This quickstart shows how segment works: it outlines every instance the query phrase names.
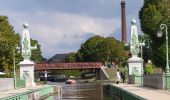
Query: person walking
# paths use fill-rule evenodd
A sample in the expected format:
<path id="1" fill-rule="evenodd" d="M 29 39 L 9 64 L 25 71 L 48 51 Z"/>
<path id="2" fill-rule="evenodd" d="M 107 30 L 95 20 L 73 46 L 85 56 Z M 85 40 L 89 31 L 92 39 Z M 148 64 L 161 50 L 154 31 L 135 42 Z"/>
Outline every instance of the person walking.
<path id="1" fill-rule="evenodd" d="M 121 78 L 124 84 L 125 81 L 125 72 L 123 71 L 121 71 L 120 76 L 121 74 Z"/>
<path id="2" fill-rule="evenodd" d="M 117 84 L 121 81 L 121 77 L 119 71 L 119 69 L 117 69 L 117 77 L 116 84 Z"/>

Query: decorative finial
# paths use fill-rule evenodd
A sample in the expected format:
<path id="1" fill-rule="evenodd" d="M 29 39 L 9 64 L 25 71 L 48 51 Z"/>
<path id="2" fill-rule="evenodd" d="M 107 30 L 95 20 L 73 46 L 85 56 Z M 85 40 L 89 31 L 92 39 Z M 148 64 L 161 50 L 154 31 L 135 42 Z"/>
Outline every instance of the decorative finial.
<path id="1" fill-rule="evenodd" d="M 28 23 L 26 23 L 28 22 L 24 23 L 23 27 L 26 28 L 28 28 Z"/>
<path id="2" fill-rule="evenodd" d="M 135 21 L 134 16 L 131 21 L 131 24 L 134 25 L 136 24 L 136 19 Z"/>

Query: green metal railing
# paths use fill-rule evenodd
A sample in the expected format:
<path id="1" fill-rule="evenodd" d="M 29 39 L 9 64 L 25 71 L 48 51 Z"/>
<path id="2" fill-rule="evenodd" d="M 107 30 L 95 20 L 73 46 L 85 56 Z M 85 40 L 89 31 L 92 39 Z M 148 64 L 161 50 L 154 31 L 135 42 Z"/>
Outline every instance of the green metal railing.
<path id="1" fill-rule="evenodd" d="M 131 93 L 127 91 L 120 88 L 116 87 L 112 85 L 109 85 L 109 90 L 108 90 L 110 94 L 111 95 L 113 100 L 147 100 L 141 97 Z"/>
<path id="2" fill-rule="evenodd" d="M 52 92 L 53 92 L 53 86 L 49 86 L 44 88 L 39 89 L 39 96 L 43 96 L 48 94 Z"/>
<path id="3" fill-rule="evenodd" d="M 22 93 L 10 96 L 0 99 L 1 100 L 28 100 L 28 92 L 23 92 L 25 93 Z"/>
<path id="4" fill-rule="evenodd" d="M 143 85 L 143 76 L 139 76 L 135 75 L 134 78 L 135 84 L 142 85 Z"/>
<path id="5" fill-rule="evenodd" d="M 26 85 L 25 80 L 17 79 L 16 82 L 16 86 L 17 90 L 19 88 L 24 88 Z"/>
<path id="6" fill-rule="evenodd" d="M 37 89 L 33 89 L 26 92 L 20 93 L 10 96 L 2 98 L 0 100 L 29 100 L 30 93 L 34 93 L 34 97 L 31 98 L 35 98 L 33 99 L 37 100 L 41 97 L 45 96 L 51 93 L 53 93 L 53 86 L 45 86 L 45 87 Z"/>
<path id="7" fill-rule="evenodd" d="M 169 91 L 170 87 L 170 75 L 165 73 L 164 72 L 163 79 L 163 85 L 164 89 L 168 89 Z"/>

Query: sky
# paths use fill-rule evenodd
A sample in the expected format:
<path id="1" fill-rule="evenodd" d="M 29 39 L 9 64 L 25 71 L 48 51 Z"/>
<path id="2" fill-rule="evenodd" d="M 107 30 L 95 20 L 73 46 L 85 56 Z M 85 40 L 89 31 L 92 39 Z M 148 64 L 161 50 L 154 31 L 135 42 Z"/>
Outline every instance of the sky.
<path id="1" fill-rule="evenodd" d="M 42 55 L 46 58 L 49 58 L 56 54 L 64 53 L 75 52 L 79 49 L 82 43 L 83 43 L 89 38 L 95 35 L 99 35 L 105 37 L 110 36 L 114 37 L 119 40 L 121 40 L 121 8 L 120 4 L 121 0 L 1 0 L 0 7 L 0 14 L 8 16 L 10 24 L 14 26 L 14 30 L 21 35 L 23 30 L 23 25 L 26 21 L 29 25 L 30 37 L 38 41 L 41 46 Z M 142 34 L 140 27 L 140 22 L 138 17 L 140 8 L 143 6 L 143 0 L 126 0 L 126 13 L 127 35 L 127 39 L 129 42 L 130 30 L 130 22 L 133 17 L 137 20 L 138 34 Z"/>

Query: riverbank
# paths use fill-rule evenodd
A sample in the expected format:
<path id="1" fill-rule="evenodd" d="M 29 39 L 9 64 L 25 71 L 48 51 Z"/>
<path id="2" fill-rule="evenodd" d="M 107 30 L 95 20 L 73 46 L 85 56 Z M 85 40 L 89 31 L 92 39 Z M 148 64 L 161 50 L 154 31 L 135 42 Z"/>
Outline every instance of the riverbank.
<path id="1" fill-rule="evenodd" d="M 38 86 L 26 88 L 22 88 L 14 90 L 4 92 L 0 92 L 0 100 L 36 100 L 41 99 L 54 93 L 59 92 L 58 89 L 59 91 L 59 87 L 50 85 L 40 85 Z"/>

